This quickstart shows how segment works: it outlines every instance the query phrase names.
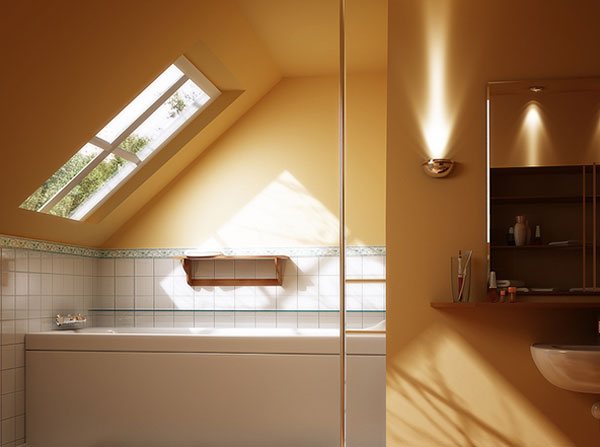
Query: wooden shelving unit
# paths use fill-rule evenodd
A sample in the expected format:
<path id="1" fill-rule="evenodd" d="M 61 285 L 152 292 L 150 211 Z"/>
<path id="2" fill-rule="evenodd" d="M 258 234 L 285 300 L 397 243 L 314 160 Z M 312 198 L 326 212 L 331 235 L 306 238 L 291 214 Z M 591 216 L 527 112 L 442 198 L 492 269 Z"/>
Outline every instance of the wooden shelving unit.
<path id="1" fill-rule="evenodd" d="M 231 256 L 217 255 L 219 256 L 201 257 L 188 256 L 183 258 L 183 267 L 186 273 L 187 279 L 187 283 L 192 286 L 281 286 L 283 282 L 283 274 L 285 263 L 290 257 L 279 255 L 251 256 Z M 195 278 L 193 275 L 193 267 L 194 263 L 216 261 L 232 261 L 266 261 L 270 260 L 274 263 L 274 267 L 276 276 L 272 278 Z"/>
<path id="2" fill-rule="evenodd" d="M 490 172 L 490 268 L 495 271 L 498 279 L 513 279 L 523 281 L 527 288 L 552 288 L 556 290 L 569 290 L 575 288 L 597 288 L 597 279 L 600 272 L 597 267 L 597 250 L 599 245 L 597 239 L 596 209 L 600 199 L 600 195 L 596 193 L 599 186 L 596 165 L 590 164 L 562 166 L 506 168 L 491 167 Z M 542 245 L 506 246 L 507 230 L 515 225 L 515 216 L 525 216 L 533 233 L 537 224 L 541 226 Z M 590 295 L 586 293 L 550 292 L 519 293 L 528 297 L 548 295 L 554 298 L 558 296 L 572 297 Z M 578 241 L 568 245 L 548 245 L 549 241 Z"/>

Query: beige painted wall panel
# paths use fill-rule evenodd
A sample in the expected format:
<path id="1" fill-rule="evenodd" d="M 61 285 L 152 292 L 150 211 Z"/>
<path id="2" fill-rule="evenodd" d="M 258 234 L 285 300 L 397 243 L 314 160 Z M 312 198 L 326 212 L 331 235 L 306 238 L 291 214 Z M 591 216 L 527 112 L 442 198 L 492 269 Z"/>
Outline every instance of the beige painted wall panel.
<path id="1" fill-rule="evenodd" d="M 387 445 L 391 447 L 476 446 L 567 446 L 590 447 L 600 444 L 599 422 L 590 416 L 590 407 L 597 396 L 567 392 L 551 386 L 537 371 L 529 354 L 529 344 L 540 341 L 591 341 L 594 330 L 594 314 L 547 311 L 532 313 L 509 310 L 438 311 L 429 307 L 432 300 L 450 301 L 449 257 L 461 249 L 474 249 L 474 283 L 471 295 L 478 299 L 484 298 L 486 263 L 486 134 L 485 113 L 486 85 L 488 81 L 527 78 L 590 76 L 600 74 L 600 62 L 596 56 L 600 32 L 596 24 L 600 6 L 597 2 L 529 1 L 506 0 L 472 1 L 391 0 L 389 4 L 389 60 L 387 186 L 388 299 L 387 304 Z M 452 177 L 440 180 L 425 177 L 419 165 L 433 150 L 452 157 L 461 164 Z"/>

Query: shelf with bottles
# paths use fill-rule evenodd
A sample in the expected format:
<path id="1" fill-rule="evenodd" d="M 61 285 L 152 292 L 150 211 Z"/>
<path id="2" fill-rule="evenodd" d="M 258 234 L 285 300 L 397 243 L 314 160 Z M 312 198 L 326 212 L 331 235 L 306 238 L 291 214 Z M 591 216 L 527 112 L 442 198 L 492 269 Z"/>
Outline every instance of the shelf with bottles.
<path id="1" fill-rule="evenodd" d="M 513 303 L 497 303 L 480 301 L 460 303 L 454 302 L 431 302 L 430 306 L 435 309 L 445 310 L 472 309 L 490 309 L 499 310 L 503 309 L 513 311 L 530 309 L 537 310 L 549 309 L 564 310 L 600 310 L 600 301 L 557 301 L 550 302 L 528 301 L 517 301 Z"/>
<path id="2" fill-rule="evenodd" d="M 590 289 L 573 291 L 567 290 L 537 291 L 536 290 L 530 291 L 519 291 L 517 296 L 526 297 L 540 297 L 547 296 L 562 297 L 560 296 L 569 297 L 600 296 L 600 290 L 594 290 Z"/>

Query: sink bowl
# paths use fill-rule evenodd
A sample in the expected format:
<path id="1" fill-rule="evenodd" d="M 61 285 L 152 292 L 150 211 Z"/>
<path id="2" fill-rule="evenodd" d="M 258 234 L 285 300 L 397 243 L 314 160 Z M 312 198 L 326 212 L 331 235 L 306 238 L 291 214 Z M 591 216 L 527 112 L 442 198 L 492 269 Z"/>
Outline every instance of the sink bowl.
<path id="1" fill-rule="evenodd" d="M 549 382 L 558 387 L 572 391 L 590 393 L 600 393 L 600 345 L 569 345 L 547 344 L 533 344 L 530 349 L 533 359 L 538 369 Z"/>

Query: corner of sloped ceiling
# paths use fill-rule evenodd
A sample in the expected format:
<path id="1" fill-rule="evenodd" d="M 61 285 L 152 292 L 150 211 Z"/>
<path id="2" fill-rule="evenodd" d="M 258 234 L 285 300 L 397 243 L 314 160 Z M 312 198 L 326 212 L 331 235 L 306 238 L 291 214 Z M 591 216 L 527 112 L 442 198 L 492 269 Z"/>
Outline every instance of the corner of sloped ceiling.
<path id="1" fill-rule="evenodd" d="M 2 70 L 0 84 L 12 87 L 3 91 L 4 103 L 11 104 L 11 111 L 4 110 L 5 138 L 1 153 L 4 164 L 11 167 L 10 175 L 0 176 L 0 233 L 98 247 L 167 184 L 267 92 L 281 77 L 278 67 L 234 3 L 212 1 L 181 1 L 175 6 L 166 2 L 148 2 L 140 9 L 139 4 L 113 1 L 99 2 L 50 4 L 12 3 L 2 16 L 2 51 L 12 70 Z M 181 54 L 185 54 L 223 91 L 237 90 L 243 93 L 177 153 L 99 222 L 78 222 L 19 209 L 19 204 L 53 173 L 80 147 L 162 70 Z M 132 23 L 136 23 L 134 32 L 128 32 L 125 40 L 119 32 L 100 32 L 110 22 L 112 29 L 131 30 Z"/>

